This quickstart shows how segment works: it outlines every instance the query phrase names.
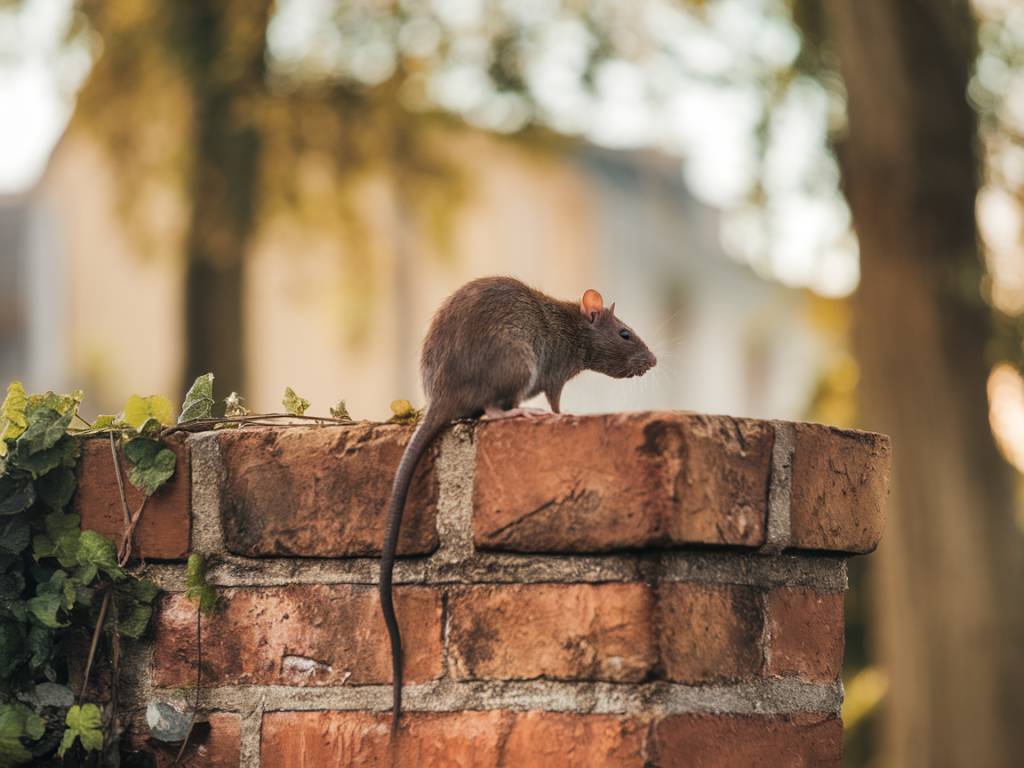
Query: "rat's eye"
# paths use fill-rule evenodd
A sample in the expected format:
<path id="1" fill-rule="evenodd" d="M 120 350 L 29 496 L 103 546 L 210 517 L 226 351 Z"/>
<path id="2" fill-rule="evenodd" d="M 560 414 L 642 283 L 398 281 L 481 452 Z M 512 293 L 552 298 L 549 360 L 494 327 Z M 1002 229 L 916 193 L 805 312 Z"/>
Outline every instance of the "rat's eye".
<path id="1" fill-rule="evenodd" d="M 631 333 L 627 329 L 623 329 L 619 331 L 619 336 L 625 340 L 628 341 L 632 339 Z"/>

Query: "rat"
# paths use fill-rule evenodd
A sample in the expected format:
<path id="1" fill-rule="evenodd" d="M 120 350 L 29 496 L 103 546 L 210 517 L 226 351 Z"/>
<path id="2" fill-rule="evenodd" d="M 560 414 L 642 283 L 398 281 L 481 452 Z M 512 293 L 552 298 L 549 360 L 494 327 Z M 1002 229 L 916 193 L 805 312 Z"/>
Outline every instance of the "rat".
<path id="1" fill-rule="evenodd" d="M 400 635 L 393 604 L 392 581 L 395 554 L 406 499 L 417 462 L 439 432 L 453 420 L 468 418 L 500 419 L 514 417 L 537 418 L 543 412 L 519 407 L 521 402 L 543 392 L 554 414 L 560 413 L 560 395 L 566 382 L 586 369 L 618 378 L 640 376 L 656 364 L 656 357 L 633 330 L 615 316 L 615 303 L 606 309 L 601 294 L 590 288 L 578 302 L 558 300 L 509 277 L 486 277 L 469 282 L 445 300 L 435 314 L 423 344 L 421 362 L 422 380 L 428 406 L 403 454 L 394 479 L 388 514 L 388 524 L 380 564 L 380 601 L 390 640 L 393 665 L 393 703 L 392 736 L 397 731 L 401 710 L 403 658 Z"/>

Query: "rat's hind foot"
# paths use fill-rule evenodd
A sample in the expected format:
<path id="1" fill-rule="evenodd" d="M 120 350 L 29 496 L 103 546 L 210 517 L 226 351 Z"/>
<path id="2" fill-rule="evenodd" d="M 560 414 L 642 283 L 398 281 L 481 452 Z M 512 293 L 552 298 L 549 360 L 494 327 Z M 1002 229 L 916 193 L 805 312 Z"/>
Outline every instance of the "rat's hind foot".
<path id="1" fill-rule="evenodd" d="M 506 410 L 498 407 L 488 407 L 483 415 L 482 420 L 497 420 L 513 418 L 522 418 L 533 419 L 553 416 L 554 414 L 543 409 L 519 407 Z"/>

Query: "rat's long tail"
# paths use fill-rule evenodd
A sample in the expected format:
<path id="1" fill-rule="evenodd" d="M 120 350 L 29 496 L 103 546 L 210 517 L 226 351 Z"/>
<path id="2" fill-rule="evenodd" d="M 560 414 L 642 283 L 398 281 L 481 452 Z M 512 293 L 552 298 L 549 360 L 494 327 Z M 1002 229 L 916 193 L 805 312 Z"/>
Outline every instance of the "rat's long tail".
<path id="1" fill-rule="evenodd" d="M 393 671 L 393 715 L 391 731 L 393 737 L 397 731 L 401 710 L 403 660 L 400 634 L 393 603 L 392 584 L 393 567 L 405 503 L 417 463 L 434 438 L 444 427 L 449 420 L 448 415 L 439 413 L 434 409 L 428 408 L 406 448 L 395 476 L 388 513 L 388 526 L 381 557 L 379 586 L 381 605 L 391 644 Z"/>

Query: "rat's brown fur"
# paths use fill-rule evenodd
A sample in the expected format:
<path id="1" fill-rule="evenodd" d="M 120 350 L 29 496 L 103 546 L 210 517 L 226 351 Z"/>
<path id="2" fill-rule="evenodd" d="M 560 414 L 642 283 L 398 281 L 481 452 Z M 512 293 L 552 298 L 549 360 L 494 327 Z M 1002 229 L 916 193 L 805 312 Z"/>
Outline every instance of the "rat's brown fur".
<path id="1" fill-rule="evenodd" d="M 641 375 L 656 364 L 656 357 L 630 328 L 614 316 L 614 304 L 606 310 L 599 294 L 589 290 L 580 303 L 556 300 L 509 277 L 492 277 L 471 281 L 453 294 L 438 308 L 422 347 L 421 374 L 429 406 L 404 453 L 394 480 L 380 570 L 380 599 L 391 642 L 394 680 L 393 734 L 397 729 L 401 712 L 402 656 L 400 636 L 393 605 L 392 578 L 395 553 L 405 501 L 417 462 L 438 432 L 453 419 L 481 416 L 484 412 L 515 410 L 522 401 L 544 392 L 554 413 L 560 413 L 560 394 L 565 383 L 584 370 L 593 370 L 618 378 Z"/>

